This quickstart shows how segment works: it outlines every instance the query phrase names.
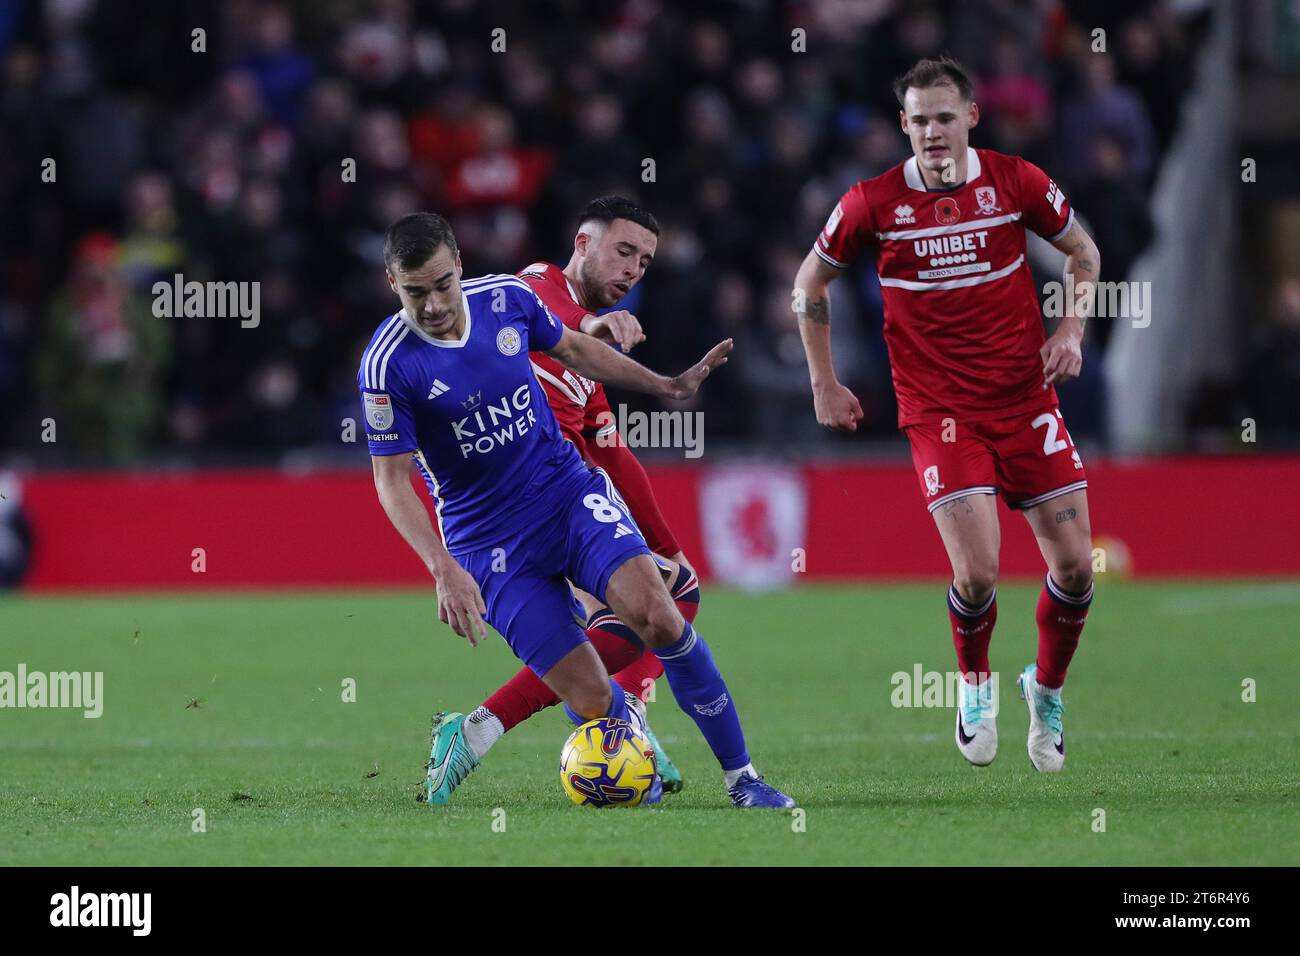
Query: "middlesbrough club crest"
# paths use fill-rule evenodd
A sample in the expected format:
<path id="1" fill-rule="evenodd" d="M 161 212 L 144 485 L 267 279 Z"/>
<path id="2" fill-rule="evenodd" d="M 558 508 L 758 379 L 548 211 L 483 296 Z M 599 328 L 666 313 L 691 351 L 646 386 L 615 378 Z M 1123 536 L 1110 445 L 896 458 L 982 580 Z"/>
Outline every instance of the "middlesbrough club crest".
<path id="1" fill-rule="evenodd" d="M 939 480 L 939 474 L 937 465 L 931 465 L 924 470 L 923 474 L 923 478 L 926 488 L 926 497 L 932 497 L 945 487 Z"/>
<path id="2" fill-rule="evenodd" d="M 978 187 L 974 193 L 978 206 L 977 214 L 982 215 L 988 215 L 996 212 L 1000 212 L 1001 208 L 997 204 L 996 193 L 994 187 Z"/>
<path id="3" fill-rule="evenodd" d="M 945 225 L 956 223 L 961 217 L 961 211 L 954 198 L 944 197 L 937 201 L 934 207 L 935 218 L 940 224 Z"/>

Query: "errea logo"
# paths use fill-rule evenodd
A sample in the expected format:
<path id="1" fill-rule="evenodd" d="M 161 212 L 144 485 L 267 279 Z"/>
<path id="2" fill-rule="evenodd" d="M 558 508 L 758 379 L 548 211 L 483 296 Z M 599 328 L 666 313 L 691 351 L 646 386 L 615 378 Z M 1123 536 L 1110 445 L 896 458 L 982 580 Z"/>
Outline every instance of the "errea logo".
<path id="1" fill-rule="evenodd" d="M 895 208 L 894 213 L 896 217 L 896 224 L 908 224 L 915 223 L 914 209 L 910 205 L 904 204 Z"/>

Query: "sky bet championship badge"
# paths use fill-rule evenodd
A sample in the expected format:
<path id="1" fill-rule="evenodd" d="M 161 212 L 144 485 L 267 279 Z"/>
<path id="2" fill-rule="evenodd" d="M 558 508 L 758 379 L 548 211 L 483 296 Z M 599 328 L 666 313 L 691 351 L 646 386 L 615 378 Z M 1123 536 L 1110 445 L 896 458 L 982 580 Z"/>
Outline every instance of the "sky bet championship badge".
<path id="1" fill-rule="evenodd" d="M 375 431 L 385 431 L 392 426 L 394 419 L 390 396 L 386 394 L 378 394 L 364 393 L 365 414 L 367 422 Z"/>

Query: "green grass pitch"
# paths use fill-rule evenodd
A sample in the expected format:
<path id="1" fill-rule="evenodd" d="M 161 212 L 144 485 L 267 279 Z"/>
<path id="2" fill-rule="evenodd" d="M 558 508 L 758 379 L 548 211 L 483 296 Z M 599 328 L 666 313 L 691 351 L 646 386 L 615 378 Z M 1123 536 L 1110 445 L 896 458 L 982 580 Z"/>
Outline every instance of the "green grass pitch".
<path id="1" fill-rule="evenodd" d="M 556 762 L 568 729 L 562 711 L 551 708 L 506 736 L 444 809 L 415 803 L 434 709 L 471 710 L 516 668 L 498 637 L 474 650 L 437 622 L 433 591 L 0 599 L 0 671 L 104 671 L 104 713 L 98 720 L 68 710 L 0 709 L 0 863 L 30 865 L 429 864 L 1037 864 L 1147 865 L 1288 864 L 1300 863 L 1299 582 L 1102 582 L 1066 691 L 1067 768 L 1053 777 L 1034 773 L 1025 754 L 1026 716 L 1013 677 L 1033 656 L 1036 585 L 1004 585 L 991 662 L 1001 676 L 1000 755 L 991 768 L 970 768 L 954 749 L 952 710 L 892 707 L 892 673 L 955 668 L 941 584 L 820 587 L 751 596 L 707 587 L 699 621 L 738 703 L 756 765 L 801 802 L 805 814 L 731 810 L 707 747 L 661 680 L 650 720 L 688 780 L 660 809 L 596 811 L 573 807 L 560 790 Z M 356 702 L 342 700 L 346 678 L 356 680 Z M 1246 678 L 1255 681 L 1255 702 L 1242 700 Z M 201 808 L 207 831 L 193 832 Z"/>

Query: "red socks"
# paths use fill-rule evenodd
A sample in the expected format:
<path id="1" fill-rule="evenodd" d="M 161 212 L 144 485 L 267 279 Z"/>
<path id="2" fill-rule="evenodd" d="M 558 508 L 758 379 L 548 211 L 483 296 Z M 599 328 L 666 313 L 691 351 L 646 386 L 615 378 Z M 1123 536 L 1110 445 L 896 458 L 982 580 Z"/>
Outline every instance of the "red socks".
<path id="1" fill-rule="evenodd" d="M 981 607 L 965 602 L 953 584 L 948 591 L 948 607 L 959 668 L 964 680 L 970 674 L 978 675 L 975 682 L 979 683 L 986 679 L 991 670 L 988 653 L 992 634 L 997 618 L 996 589 Z"/>
<path id="2" fill-rule="evenodd" d="M 524 667 L 483 702 L 483 706 L 498 718 L 507 731 L 538 712 L 559 702 L 553 691 L 529 667 Z M 603 608 L 594 614 L 585 632 L 609 673 L 621 671 L 642 656 L 643 646 L 628 627 L 621 622 L 608 608 Z"/>
<path id="3" fill-rule="evenodd" d="M 654 653 L 646 649 L 629 627 L 621 622 L 611 609 L 605 607 L 593 613 L 585 632 L 608 671 L 625 690 L 643 699 L 647 698 L 653 684 L 663 673 L 663 666 Z M 499 719 L 506 732 L 544 708 L 558 704 L 558 699 L 548 686 L 526 666 L 484 701 L 483 706 Z M 680 612 L 688 622 L 693 622 L 699 609 L 700 592 L 696 575 L 683 565 L 669 588 Z"/>
<path id="4" fill-rule="evenodd" d="M 644 650 L 644 645 L 631 629 L 619 619 L 613 611 L 606 607 L 594 613 L 585 632 L 609 674 L 617 673 L 638 659 Z"/>
<path id="5" fill-rule="evenodd" d="M 653 683 L 663 674 L 663 665 L 651 649 L 647 648 L 637 660 L 613 675 L 614 679 L 625 691 L 638 697 L 644 702 L 648 700 Z"/>
<path id="6" fill-rule="evenodd" d="M 506 732 L 541 710 L 558 703 L 558 699 L 553 692 L 531 669 L 524 667 L 486 699 L 482 705 L 500 720 Z"/>
<path id="7" fill-rule="evenodd" d="M 1083 594 L 1076 594 L 1063 590 L 1048 573 L 1037 604 L 1036 618 L 1039 631 L 1039 640 L 1037 662 L 1037 681 L 1041 686 L 1055 689 L 1063 686 L 1068 666 L 1077 647 L 1093 595 L 1092 583 Z"/>
<path id="8" fill-rule="evenodd" d="M 1076 650 L 1093 595 L 1091 583 L 1085 592 L 1077 594 L 1066 591 L 1055 582 L 1049 572 L 1037 604 L 1036 617 L 1039 634 L 1036 679 L 1041 686 L 1055 690 L 1063 686 L 1068 666 Z M 948 593 L 948 604 L 959 668 L 963 675 L 974 673 L 984 675 L 990 672 L 988 650 L 997 615 L 996 592 L 980 607 L 967 603 L 952 585 Z"/>
<path id="9" fill-rule="evenodd" d="M 692 570 L 685 566 L 679 566 L 675 579 L 669 586 L 669 590 L 680 612 L 689 623 L 693 623 L 699 608 L 700 596 L 699 582 L 698 578 Z"/>

